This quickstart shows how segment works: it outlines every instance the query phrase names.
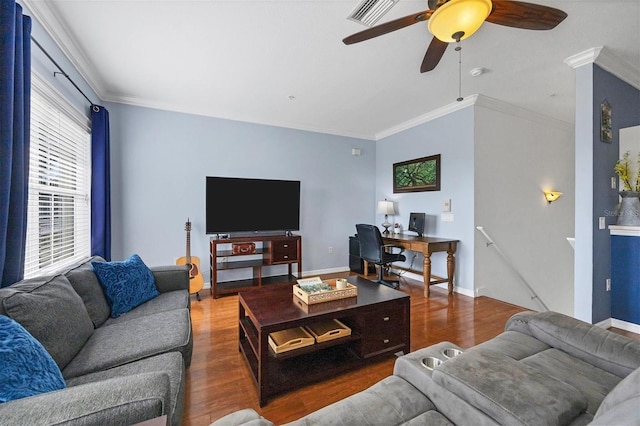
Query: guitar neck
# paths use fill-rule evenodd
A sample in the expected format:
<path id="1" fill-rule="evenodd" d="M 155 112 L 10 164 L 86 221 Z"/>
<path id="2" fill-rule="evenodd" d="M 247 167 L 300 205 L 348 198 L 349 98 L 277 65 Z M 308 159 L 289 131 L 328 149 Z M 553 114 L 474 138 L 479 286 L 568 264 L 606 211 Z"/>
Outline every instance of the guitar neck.
<path id="1" fill-rule="evenodd" d="M 191 263 L 190 246 L 190 231 L 187 231 L 186 238 L 186 263 L 190 264 Z"/>

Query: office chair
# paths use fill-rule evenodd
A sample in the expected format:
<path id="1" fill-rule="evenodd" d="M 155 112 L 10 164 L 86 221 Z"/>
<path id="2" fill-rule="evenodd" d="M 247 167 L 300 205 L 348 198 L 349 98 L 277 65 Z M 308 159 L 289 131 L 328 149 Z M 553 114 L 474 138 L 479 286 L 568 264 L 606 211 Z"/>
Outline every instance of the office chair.
<path id="1" fill-rule="evenodd" d="M 399 288 L 399 281 L 387 281 L 383 279 L 384 270 L 390 263 L 394 262 L 405 261 L 406 257 L 402 254 L 405 248 L 394 245 L 385 245 L 379 230 L 375 225 L 363 224 L 356 224 L 357 234 L 360 246 L 360 257 L 368 262 L 378 265 L 378 280 L 372 281 L 395 289 Z M 400 249 L 399 253 L 393 253 L 386 250 L 394 248 Z"/>

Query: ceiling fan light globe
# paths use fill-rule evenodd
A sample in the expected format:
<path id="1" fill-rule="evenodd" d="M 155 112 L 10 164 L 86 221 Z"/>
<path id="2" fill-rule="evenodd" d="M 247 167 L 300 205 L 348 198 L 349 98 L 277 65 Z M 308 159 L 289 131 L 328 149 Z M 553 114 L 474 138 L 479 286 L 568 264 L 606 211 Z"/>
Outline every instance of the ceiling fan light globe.
<path id="1" fill-rule="evenodd" d="M 491 12 L 492 8 L 491 0 L 451 0 L 434 10 L 428 22 L 428 29 L 435 37 L 444 42 L 450 43 L 458 41 L 453 35 L 463 31 L 463 35 L 460 40 L 466 39 L 477 31 Z"/>

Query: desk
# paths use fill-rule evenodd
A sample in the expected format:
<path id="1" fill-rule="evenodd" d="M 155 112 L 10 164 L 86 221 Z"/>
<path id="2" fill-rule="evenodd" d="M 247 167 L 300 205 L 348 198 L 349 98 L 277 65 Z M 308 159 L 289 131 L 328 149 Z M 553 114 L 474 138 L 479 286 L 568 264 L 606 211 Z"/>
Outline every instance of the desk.
<path id="1" fill-rule="evenodd" d="M 391 244 L 403 247 L 406 250 L 414 251 L 422 253 L 424 257 L 423 268 L 424 296 L 429 298 L 430 292 L 430 285 L 448 282 L 448 294 L 453 294 L 453 285 L 455 266 L 455 254 L 459 240 L 430 237 L 425 236 L 421 237 L 404 234 L 383 234 L 383 240 L 385 244 Z M 447 278 L 431 275 L 431 262 L 430 255 L 435 252 L 447 252 Z M 405 270 L 412 272 L 419 273 L 420 271 L 394 265 L 394 268 Z M 368 273 L 368 265 L 365 260 L 365 277 Z"/>

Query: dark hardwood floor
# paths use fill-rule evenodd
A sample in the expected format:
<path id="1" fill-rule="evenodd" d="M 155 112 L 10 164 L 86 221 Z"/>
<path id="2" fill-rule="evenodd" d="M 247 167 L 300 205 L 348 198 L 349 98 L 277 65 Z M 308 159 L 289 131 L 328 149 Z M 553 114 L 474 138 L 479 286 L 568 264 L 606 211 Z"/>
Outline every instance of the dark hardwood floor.
<path id="1" fill-rule="evenodd" d="M 192 365 L 187 371 L 185 408 L 183 418 L 183 426 L 205 426 L 231 412 L 244 408 L 252 408 L 276 424 L 286 423 L 367 388 L 392 373 L 395 357 L 389 357 L 355 371 L 275 397 L 263 408 L 259 407 L 257 393 L 254 382 L 242 355 L 238 350 L 238 296 L 233 295 L 212 299 L 206 289 L 201 292 L 202 300 L 198 301 L 192 296 L 192 315 L 194 338 L 194 347 Z M 401 290 L 411 295 L 411 349 L 415 350 L 446 340 L 465 348 L 486 341 L 502 332 L 506 321 L 510 316 L 526 309 L 485 297 L 473 298 L 457 294 L 449 296 L 444 288 L 432 287 L 430 298 L 425 300 L 421 283 L 411 279 L 401 278 Z M 323 276 L 329 278 L 348 275 L 344 273 Z"/>

